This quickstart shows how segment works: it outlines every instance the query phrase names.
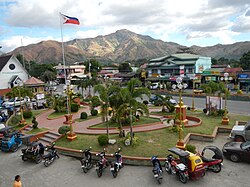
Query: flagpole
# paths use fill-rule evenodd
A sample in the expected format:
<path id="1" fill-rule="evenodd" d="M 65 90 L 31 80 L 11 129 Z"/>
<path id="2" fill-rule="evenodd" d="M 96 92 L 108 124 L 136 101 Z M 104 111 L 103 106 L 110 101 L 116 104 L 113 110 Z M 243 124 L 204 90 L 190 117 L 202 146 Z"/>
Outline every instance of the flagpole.
<path id="1" fill-rule="evenodd" d="M 68 86 L 67 83 L 67 75 L 66 70 L 65 66 L 66 68 L 65 55 L 64 46 L 63 37 L 62 22 L 62 16 L 61 12 L 59 13 L 60 17 L 60 21 L 61 37 L 62 49 L 63 63 L 64 71 L 65 85 Z M 67 104 L 68 115 L 70 114 L 69 107 L 69 99 L 67 94 L 67 100 L 66 104 Z"/>

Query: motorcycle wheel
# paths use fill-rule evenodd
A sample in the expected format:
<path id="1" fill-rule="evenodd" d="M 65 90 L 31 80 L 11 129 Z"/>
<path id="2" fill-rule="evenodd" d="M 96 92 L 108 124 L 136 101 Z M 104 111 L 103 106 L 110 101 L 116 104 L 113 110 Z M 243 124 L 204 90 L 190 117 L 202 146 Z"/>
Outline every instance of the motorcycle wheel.
<path id="1" fill-rule="evenodd" d="M 101 177 L 102 175 L 102 169 L 98 169 L 97 172 L 98 177 Z"/>
<path id="2" fill-rule="evenodd" d="M 173 173 L 171 171 L 171 166 L 169 162 L 166 162 L 166 164 L 165 168 L 166 172 L 168 172 L 169 174 Z"/>
<path id="3" fill-rule="evenodd" d="M 23 155 L 22 154 L 22 159 L 23 161 L 27 161 L 27 158 Z"/>
<path id="4" fill-rule="evenodd" d="M 13 144 L 11 148 L 12 153 L 13 152 L 15 152 L 19 149 L 18 148 L 17 144 Z"/>
<path id="5" fill-rule="evenodd" d="M 91 169 L 93 165 L 92 162 L 89 162 L 86 167 L 89 171 Z"/>
<path id="6" fill-rule="evenodd" d="M 221 170 L 221 165 L 219 164 L 215 164 L 217 165 L 213 165 L 211 168 L 214 173 L 219 173 Z"/>
<path id="7" fill-rule="evenodd" d="M 158 184 L 161 184 L 162 182 L 162 178 L 158 178 L 157 180 Z"/>
<path id="8" fill-rule="evenodd" d="M 42 158 L 40 154 L 38 154 L 35 158 L 35 163 L 38 164 L 42 161 Z"/>
<path id="9" fill-rule="evenodd" d="M 48 167 L 49 165 L 49 160 L 47 159 L 45 159 L 44 164 L 45 167 Z"/>
<path id="10" fill-rule="evenodd" d="M 187 178 L 184 173 L 180 172 L 182 173 L 179 173 L 179 179 L 183 184 L 187 183 Z"/>
<path id="11" fill-rule="evenodd" d="M 87 173 L 88 169 L 85 167 L 83 168 L 82 168 L 84 173 Z"/>
<path id="12" fill-rule="evenodd" d="M 113 171 L 112 174 L 114 178 L 116 178 L 118 173 L 116 172 L 118 171 Z"/>

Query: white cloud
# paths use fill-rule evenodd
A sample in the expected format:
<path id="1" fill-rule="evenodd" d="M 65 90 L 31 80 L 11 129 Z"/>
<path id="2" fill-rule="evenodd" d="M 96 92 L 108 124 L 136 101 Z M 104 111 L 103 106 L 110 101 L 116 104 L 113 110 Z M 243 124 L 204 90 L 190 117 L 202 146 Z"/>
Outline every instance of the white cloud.
<path id="1" fill-rule="evenodd" d="M 110 0 L 106 1 L 96 0 L 62 0 L 58 1 L 46 0 L 16 0 L 15 3 L 5 3 L 6 19 L 6 23 L 13 27 L 38 28 L 52 28 L 57 29 L 59 26 L 59 11 L 67 15 L 79 18 L 81 26 L 74 26 L 70 25 L 71 28 L 76 28 L 76 38 L 85 38 L 94 37 L 101 35 L 109 34 L 119 29 L 127 29 L 140 34 L 153 33 L 156 38 L 164 40 L 172 40 L 168 37 L 172 34 L 180 34 L 185 36 L 188 40 L 212 37 L 218 38 L 222 42 L 226 43 L 233 40 L 232 37 L 237 33 L 246 32 L 250 32 L 250 16 L 248 16 L 250 8 L 249 0 L 190 0 L 186 1 L 180 0 L 118 0 Z M 3 2 L 10 2 L 7 0 Z"/>
<path id="2" fill-rule="evenodd" d="M 45 38 L 37 38 L 18 36 L 12 36 L 12 37 L 5 39 L 1 41 L 1 44 L 3 48 L 2 49 L 4 52 L 11 51 L 14 49 L 23 45 L 24 46 L 31 44 L 37 43 L 45 40 L 55 40 L 59 41 L 59 40 L 50 36 L 48 36 Z"/>

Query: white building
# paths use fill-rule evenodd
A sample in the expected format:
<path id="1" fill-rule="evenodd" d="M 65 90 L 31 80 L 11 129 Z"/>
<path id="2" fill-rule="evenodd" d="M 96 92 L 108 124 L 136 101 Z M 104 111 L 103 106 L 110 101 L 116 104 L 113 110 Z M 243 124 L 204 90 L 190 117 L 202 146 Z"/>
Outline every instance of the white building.
<path id="1" fill-rule="evenodd" d="M 13 87 L 18 86 L 18 83 L 22 82 L 24 83 L 27 79 L 28 81 L 28 73 L 16 57 L 12 55 L 3 55 L 5 56 L 0 56 L 0 89 L 12 88 Z"/>

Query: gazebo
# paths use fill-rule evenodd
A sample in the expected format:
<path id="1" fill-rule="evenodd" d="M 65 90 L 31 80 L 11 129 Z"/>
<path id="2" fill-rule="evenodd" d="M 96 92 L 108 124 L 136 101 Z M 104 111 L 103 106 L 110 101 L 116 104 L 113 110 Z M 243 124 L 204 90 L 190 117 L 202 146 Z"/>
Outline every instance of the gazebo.
<path id="1" fill-rule="evenodd" d="M 32 92 L 35 94 L 33 95 L 37 94 L 44 93 L 44 87 L 45 83 L 42 81 L 34 77 L 29 78 L 25 83 L 24 81 L 24 84 L 25 86 L 32 89 Z"/>

